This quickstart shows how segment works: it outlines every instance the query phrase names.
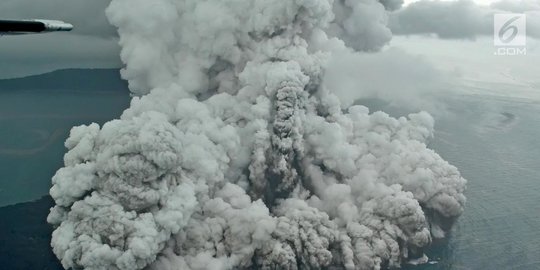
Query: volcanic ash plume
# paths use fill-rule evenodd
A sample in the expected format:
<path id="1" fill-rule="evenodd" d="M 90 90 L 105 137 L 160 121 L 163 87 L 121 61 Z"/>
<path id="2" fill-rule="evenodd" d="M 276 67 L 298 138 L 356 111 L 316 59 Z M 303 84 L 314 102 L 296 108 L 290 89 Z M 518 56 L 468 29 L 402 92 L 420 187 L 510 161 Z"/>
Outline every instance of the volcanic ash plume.
<path id="1" fill-rule="evenodd" d="M 113 0 L 106 14 L 119 31 L 125 68 L 122 73 L 136 97 L 120 119 L 109 122 L 102 127 L 95 124 L 73 128 L 66 144 L 65 166 L 54 175 L 51 194 L 57 203 L 47 220 L 56 227 L 52 240 L 53 250 L 66 269 L 320 269 L 376 269 L 399 266 L 408 259 L 420 257 L 433 238 L 443 237 L 463 210 L 465 181 L 456 169 L 427 147 L 426 142 L 433 134 L 433 118 L 424 112 L 397 119 L 382 112 L 371 113 L 364 106 L 353 106 L 343 110 L 338 98 L 322 84 L 325 67 L 335 52 L 355 54 L 354 50 L 375 51 L 390 39 L 390 31 L 385 27 L 386 13 L 384 5 L 374 0 L 296 0 L 292 1 L 190 0 Z M 402 1 L 381 1 L 391 10 Z"/>

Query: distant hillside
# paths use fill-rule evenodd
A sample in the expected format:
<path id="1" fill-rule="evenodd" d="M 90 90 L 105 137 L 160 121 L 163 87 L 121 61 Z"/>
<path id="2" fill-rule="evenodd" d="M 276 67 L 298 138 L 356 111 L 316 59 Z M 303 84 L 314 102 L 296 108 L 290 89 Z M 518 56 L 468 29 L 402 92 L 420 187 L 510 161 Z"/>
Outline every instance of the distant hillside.
<path id="1" fill-rule="evenodd" d="M 0 91 L 13 90 L 39 89 L 48 90 L 57 90 L 98 91 L 128 91 L 128 85 L 126 81 L 122 80 L 118 69 L 66 69 L 44 74 L 25 77 L 21 78 L 0 80 Z"/>

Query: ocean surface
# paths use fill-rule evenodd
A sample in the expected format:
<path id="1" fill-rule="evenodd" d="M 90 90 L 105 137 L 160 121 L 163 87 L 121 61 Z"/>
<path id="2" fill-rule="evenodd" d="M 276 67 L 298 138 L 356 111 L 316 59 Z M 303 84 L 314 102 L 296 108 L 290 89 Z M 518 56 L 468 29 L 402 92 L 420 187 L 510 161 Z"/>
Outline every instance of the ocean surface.
<path id="1" fill-rule="evenodd" d="M 7 205 L 39 199 L 48 192 L 51 185 L 51 178 L 63 164 L 63 156 L 66 151 L 64 143 L 72 127 L 83 124 L 89 124 L 95 122 L 101 124 L 120 116 L 124 109 L 128 107 L 130 98 L 127 89 L 105 90 L 93 90 L 19 89 L 4 89 L 0 88 L 0 206 Z"/>
<path id="2" fill-rule="evenodd" d="M 521 99 L 512 99 L 479 95 L 475 96 L 465 95 L 447 99 L 449 114 L 436 122 L 436 134 L 431 146 L 444 158 L 459 168 L 463 176 L 468 179 L 467 202 L 465 213 L 460 218 L 448 240 L 434 245 L 428 253 L 432 264 L 405 268 L 419 270 L 469 270 L 497 269 L 504 270 L 517 269 L 524 270 L 540 269 L 540 104 Z"/>
<path id="3" fill-rule="evenodd" d="M 501 98 L 479 95 L 456 95 L 445 99 L 448 113 L 437 118 L 435 137 L 430 144 L 441 156 L 459 168 L 464 177 L 468 179 L 467 202 L 465 213 L 458 221 L 448 240 L 434 245 L 428 253 L 432 264 L 417 266 L 405 266 L 407 270 L 442 269 L 462 270 L 467 269 L 540 269 L 540 104 L 517 99 Z M 128 103 L 126 92 L 91 92 L 26 90 L 22 91 L 0 93 L 0 206 L 38 199 L 49 191 L 51 176 L 62 166 L 63 142 L 72 126 L 94 122 L 102 123 L 119 116 Z M 27 222 L 23 215 L 33 213 L 23 209 L 34 208 L 31 203 L 18 206 L 1 209 L 10 215 L 10 222 L 0 222 L 4 236 L 2 241 L 21 241 L 20 239 L 34 238 L 30 224 L 26 224 L 25 231 L 19 233 L 16 219 Z M 4 262 L 16 261 L 15 256 L 29 256 L 18 261 L 28 260 L 32 255 L 28 248 L 20 247 L 21 253 L 15 252 L 4 256 L 0 253 L 0 270 Z M 42 237 L 45 220 L 36 227 Z M 46 239 L 40 242 L 42 249 L 49 249 Z M 42 255 L 47 251 L 32 251 Z M 41 269 L 58 269 L 51 266 Z M 37 245 L 30 250 L 38 250 Z"/>

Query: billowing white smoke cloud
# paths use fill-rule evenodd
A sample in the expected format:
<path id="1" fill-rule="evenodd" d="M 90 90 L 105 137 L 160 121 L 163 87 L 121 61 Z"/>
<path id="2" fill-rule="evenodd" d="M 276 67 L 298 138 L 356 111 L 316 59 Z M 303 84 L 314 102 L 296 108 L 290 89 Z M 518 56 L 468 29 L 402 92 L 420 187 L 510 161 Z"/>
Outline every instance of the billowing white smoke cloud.
<path id="1" fill-rule="evenodd" d="M 380 53 L 354 53 L 344 50 L 335 50 L 332 58 L 326 67 L 323 85 L 332 91 L 340 100 L 342 108 L 347 108 L 360 99 L 376 98 L 390 103 L 399 107 L 414 110 L 420 108 L 436 113 L 442 112 L 437 95 L 444 91 L 444 87 L 453 81 L 452 77 L 437 70 L 424 58 L 408 54 L 402 50 L 395 48 L 391 48 Z"/>
<path id="2" fill-rule="evenodd" d="M 371 0 L 335 0 L 333 10 L 335 18 L 327 32 L 332 36 L 336 36 L 346 43 L 350 47 L 356 50 L 375 50 L 379 49 L 391 39 L 392 35 L 391 31 L 387 26 L 388 20 L 388 16 L 384 5 L 377 1 Z M 395 4 L 390 1 L 382 1 L 387 4 L 387 8 L 394 8 Z"/>
<path id="3" fill-rule="evenodd" d="M 234 269 L 251 267 L 263 269 L 309 269 L 313 268 L 378 269 L 388 266 L 397 267 L 407 259 L 421 256 L 433 237 L 442 237 L 463 210 L 465 181 L 456 169 L 427 147 L 426 142 L 433 134 L 433 118 L 424 112 L 397 119 L 382 112 L 370 113 L 365 106 L 351 106 L 343 110 L 338 97 L 322 83 L 325 69 L 336 49 L 349 45 L 356 49 L 377 50 L 390 38 L 384 24 L 384 6 L 375 0 L 348 1 L 315 0 L 277 1 L 197 0 L 113 0 L 108 10 L 109 20 L 118 27 L 126 69 L 122 72 L 136 96 L 121 118 L 103 126 L 93 125 L 74 128 L 66 144 L 65 166 L 54 177 L 51 193 L 57 204 L 49 216 L 49 222 L 56 226 L 52 241 L 53 250 L 67 269 Z M 353 28 L 359 22 L 363 30 Z"/>

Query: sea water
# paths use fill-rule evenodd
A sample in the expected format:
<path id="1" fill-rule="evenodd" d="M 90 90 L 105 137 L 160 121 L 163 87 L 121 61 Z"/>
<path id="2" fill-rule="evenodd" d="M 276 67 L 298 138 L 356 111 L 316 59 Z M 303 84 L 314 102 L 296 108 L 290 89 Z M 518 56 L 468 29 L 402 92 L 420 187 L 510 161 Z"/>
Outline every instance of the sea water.
<path id="1" fill-rule="evenodd" d="M 449 114 L 436 122 L 436 133 L 431 145 L 441 156 L 460 169 L 463 176 L 468 179 L 467 202 L 464 214 L 458 221 L 448 240 L 434 245 L 428 253 L 431 263 L 420 266 L 410 266 L 405 269 L 449 269 L 461 270 L 468 269 L 498 269 L 502 270 L 515 269 L 540 269 L 540 104 L 524 100 L 469 95 L 447 99 Z"/>
<path id="2" fill-rule="evenodd" d="M 437 117 L 435 137 L 430 144 L 441 156 L 459 168 L 464 177 L 469 180 L 468 184 L 466 209 L 449 236 L 449 240 L 437 243 L 427 253 L 430 263 L 418 266 L 405 266 L 407 270 L 461 269 L 540 269 L 540 104 L 523 100 L 482 96 L 465 95 L 446 98 L 447 115 Z M 72 126 L 94 122 L 102 123 L 117 117 L 128 105 L 129 98 L 127 92 L 91 92 L 26 90 L 15 92 L 0 93 L 0 206 L 36 199 L 47 193 L 56 170 L 62 166 L 62 158 L 66 150 L 63 145 Z"/>
<path id="3" fill-rule="evenodd" d="M 64 143 L 72 127 L 80 124 L 101 123 L 119 117 L 121 113 L 129 104 L 129 91 L 90 91 L 29 89 L 21 90 L 0 91 L 0 206 L 38 199 L 47 193 L 51 185 L 51 178 L 63 164 L 63 156 L 66 151 Z"/>

